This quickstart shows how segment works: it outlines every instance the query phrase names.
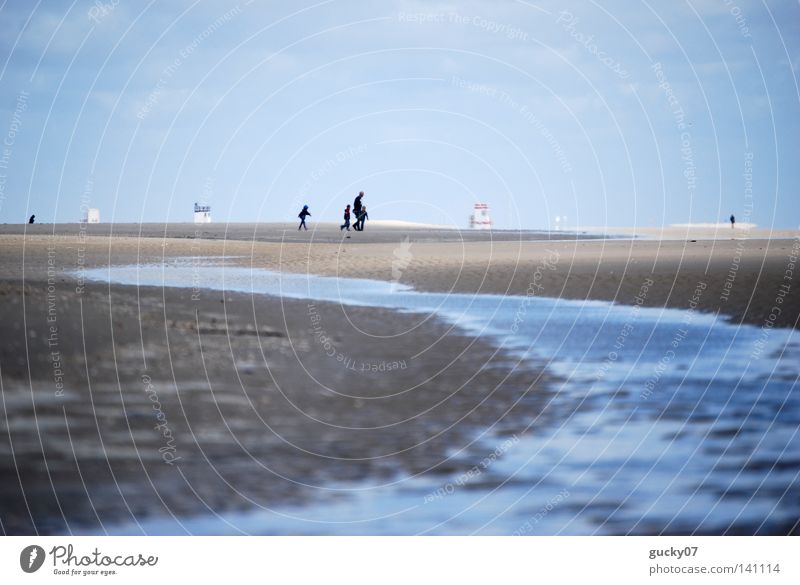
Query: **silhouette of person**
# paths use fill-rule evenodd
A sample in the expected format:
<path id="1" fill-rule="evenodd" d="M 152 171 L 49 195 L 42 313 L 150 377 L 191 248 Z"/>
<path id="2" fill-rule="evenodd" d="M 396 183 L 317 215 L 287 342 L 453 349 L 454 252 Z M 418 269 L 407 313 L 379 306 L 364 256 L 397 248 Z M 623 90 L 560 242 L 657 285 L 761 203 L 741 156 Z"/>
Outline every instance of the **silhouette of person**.
<path id="1" fill-rule="evenodd" d="M 311 216 L 311 214 L 308 210 L 309 206 L 305 204 L 298 216 L 301 220 L 298 228 L 298 232 L 303 227 L 307 232 L 307 227 L 305 221 L 307 216 Z"/>
<path id="2" fill-rule="evenodd" d="M 28 222 L 30 224 L 34 224 L 35 222 L 35 214 L 33 215 L 31 215 Z"/>
<path id="3" fill-rule="evenodd" d="M 732 213 L 730 217 L 731 228 L 733 229 L 735 226 L 735 217 Z"/>
<path id="4" fill-rule="evenodd" d="M 355 199 L 353 203 L 353 212 L 358 220 L 359 216 L 362 208 L 362 201 L 361 201 L 364 196 L 364 192 L 362 190 Z"/>
<path id="5" fill-rule="evenodd" d="M 357 220 L 354 226 L 357 231 L 364 231 L 364 223 L 366 219 L 369 219 L 367 212 L 367 209 L 365 205 L 363 205 L 359 215 L 357 215 Z"/>
<path id="6" fill-rule="evenodd" d="M 345 223 L 340 226 L 340 231 L 346 228 L 348 232 L 349 230 L 350 232 L 350 205 L 348 204 L 345 209 L 344 212 L 344 222 Z"/>

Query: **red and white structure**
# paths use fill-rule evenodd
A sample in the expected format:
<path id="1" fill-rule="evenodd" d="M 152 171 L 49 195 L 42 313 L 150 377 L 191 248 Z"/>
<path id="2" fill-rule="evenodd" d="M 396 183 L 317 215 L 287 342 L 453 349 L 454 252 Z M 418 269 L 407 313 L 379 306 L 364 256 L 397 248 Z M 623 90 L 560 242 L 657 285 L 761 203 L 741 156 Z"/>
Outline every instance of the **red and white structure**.
<path id="1" fill-rule="evenodd" d="M 470 229 L 479 229 L 488 230 L 492 229 L 492 223 L 489 212 L 489 205 L 486 203 L 475 203 L 473 213 L 470 217 Z"/>

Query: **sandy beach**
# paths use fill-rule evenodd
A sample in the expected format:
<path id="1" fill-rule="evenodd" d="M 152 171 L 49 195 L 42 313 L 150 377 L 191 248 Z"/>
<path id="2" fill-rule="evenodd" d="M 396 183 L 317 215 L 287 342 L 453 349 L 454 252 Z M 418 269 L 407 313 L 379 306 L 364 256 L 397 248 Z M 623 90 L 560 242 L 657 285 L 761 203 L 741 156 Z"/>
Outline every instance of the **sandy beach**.
<path id="1" fill-rule="evenodd" d="M 434 319 L 382 309 L 187 288 L 131 287 L 79 281 L 81 269 L 198 257 L 277 271 L 394 280 L 423 291 L 506 294 L 600 300 L 719 313 L 732 322 L 796 328 L 800 305 L 794 262 L 800 243 L 796 233 L 785 239 L 704 239 L 624 240 L 583 239 L 581 234 L 526 232 L 487 233 L 386 227 L 348 235 L 324 224 L 302 234 L 287 225 L 113 225 L 0 226 L 0 291 L 4 329 L 0 347 L 3 398 L 0 439 L 4 476 L 0 504 L 3 531 L 8 534 L 57 533 L 166 516 L 224 512 L 340 498 L 334 487 L 365 480 L 379 484 L 410 476 L 444 477 L 474 466 L 477 437 L 510 437 L 534 420 L 544 425 L 555 377 L 543 369 Z M 636 294 L 650 280 L 646 297 Z"/>
<path id="2" fill-rule="evenodd" d="M 796 163 L 800 118 L 798 71 L 800 2 L 310 2 L 1 2 L 0 135 L 0 535 L 8 536 L 0 580 L 114 576 L 116 581 L 324 581 L 326 585 L 389 582 L 516 582 L 521 578 L 584 583 L 606 573 L 621 585 L 658 575 L 673 583 L 690 574 L 774 575 L 796 581 L 789 536 L 800 536 L 800 169 Z"/>
<path id="3" fill-rule="evenodd" d="M 236 224 L 207 226 L 188 224 L 60 225 L 0 226 L 4 244 L 0 276 L 9 280 L 22 277 L 21 252 L 25 250 L 26 279 L 36 279 L 44 264 L 47 245 L 54 246 L 65 255 L 64 270 L 103 265 L 154 262 L 173 257 L 231 258 L 227 262 L 271 270 L 398 281 L 426 291 L 525 295 L 533 287 L 537 296 L 614 301 L 621 304 L 632 304 L 644 279 L 655 281 L 646 298 L 639 300 L 647 306 L 683 309 L 695 304 L 701 311 L 719 313 L 737 322 L 761 325 L 769 318 L 777 326 L 796 327 L 800 313 L 800 288 L 797 284 L 796 256 L 800 246 L 800 231 L 682 229 L 658 230 L 608 228 L 608 232 L 638 232 L 667 239 L 600 238 L 589 233 L 445 230 L 387 227 L 347 233 L 324 223 L 307 232 L 298 232 L 292 224 Z M 698 283 L 706 284 L 703 294 L 693 300 Z M 780 313 L 771 312 L 780 296 Z M 86 255 L 79 263 L 78 253 Z"/>

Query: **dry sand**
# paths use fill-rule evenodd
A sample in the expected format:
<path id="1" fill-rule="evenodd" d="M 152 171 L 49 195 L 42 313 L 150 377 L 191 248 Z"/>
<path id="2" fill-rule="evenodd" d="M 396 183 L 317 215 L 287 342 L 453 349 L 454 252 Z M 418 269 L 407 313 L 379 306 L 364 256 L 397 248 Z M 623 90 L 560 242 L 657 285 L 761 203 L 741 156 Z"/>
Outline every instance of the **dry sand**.
<path id="1" fill-rule="evenodd" d="M 4 481 L 0 490 L 1 529 L 8 534 L 52 533 L 78 526 L 101 531 L 101 524 L 167 514 L 197 514 L 338 497 L 323 487 L 357 479 L 380 483 L 412 473 L 455 473 L 471 467 L 470 444 L 479 432 L 510 434 L 535 421 L 549 392 L 547 375 L 529 365 L 521 365 L 483 341 L 466 337 L 436 321 L 375 309 L 207 291 L 193 298 L 191 289 L 134 288 L 89 283 L 79 295 L 73 273 L 81 267 L 147 262 L 175 256 L 234 257 L 237 263 L 281 270 L 399 280 L 423 290 L 525 294 L 534 280 L 537 294 L 631 302 L 646 278 L 654 279 L 647 305 L 686 308 L 699 281 L 706 284 L 699 308 L 760 326 L 773 311 L 781 284 L 791 285 L 780 306 L 779 325 L 797 326 L 799 305 L 797 270 L 785 281 L 800 240 L 626 241 L 547 239 L 547 234 L 528 232 L 483 233 L 382 227 L 346 236 L 330 225 L 298 234 L 292 226 L 199 226 L 183 224 L 166 226 L 112 226 L 87 226 L 4 226 L 0 231 L 0 295 L 2 299 L 0 457 Z M 322 322 L 336 355 L 313 333 L 314 314 Z"/>

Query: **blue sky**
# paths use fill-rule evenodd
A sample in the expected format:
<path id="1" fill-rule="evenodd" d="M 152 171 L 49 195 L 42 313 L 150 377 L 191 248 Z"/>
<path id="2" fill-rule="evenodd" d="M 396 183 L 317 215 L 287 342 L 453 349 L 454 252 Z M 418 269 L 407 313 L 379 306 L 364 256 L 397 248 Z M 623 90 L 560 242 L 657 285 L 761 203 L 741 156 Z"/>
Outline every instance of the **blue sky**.
<path id="1" fill-rule="evenodd" d="M 560 215 L 565 226 L 654 226 L 673 223 L 725 221 L 730 212 L 763 226 L 797 228 L 800 224 L 800 92 L 800 5 L 795 1 L 695 0 L 687 2 L 565 2 L 481 1 L 173 2 L 93 1 L 64 2 L 6 1 L 0 12 L 0 220 L 16 224 L 34 212 L 42 222 L 78 220 L 82 204 L 100 208 L 103 221 L 190 221 L 194 201 L 210 203 L 215 221 L 293 221 L 303 204 L 310 204 L 314 220 L 335 220 L 359 190 L 364 190 L 371 217 L 465 226 L 474 201 L 490 203 L 497 228 L 549 228 Z"/>

